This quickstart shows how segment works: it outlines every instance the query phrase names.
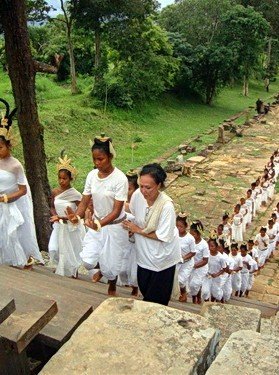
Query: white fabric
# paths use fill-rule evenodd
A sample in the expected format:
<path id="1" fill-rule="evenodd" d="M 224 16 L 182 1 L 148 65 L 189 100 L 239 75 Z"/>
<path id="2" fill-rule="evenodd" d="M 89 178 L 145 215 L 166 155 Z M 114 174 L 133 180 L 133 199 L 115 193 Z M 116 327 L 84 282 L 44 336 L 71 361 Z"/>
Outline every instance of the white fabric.
<path id="1" fill-rule="evenodd" d="M 205 266 L 195 269 L 193 267 L 190 278 L 189 285 L 190 292 L 192 296 L 196 296 L 200 290 L 202 286 L 204 279 L 205 278 L 208 271 L 208 264 L 205 265 Z M 194 262 L 195 264 L 202 260 L 204 258 L 209 258 L 209 248 L 207 243 L 203 238 L 199 243 L 195 244 L 196 248 L 196 254 L 194 257 Z"/>
<path id="2" fill-rule="evenodd" d="M 243 219 L 243 215 L 239 213 L 233 216 L 232 225 L 232 239 L 237 242 L 242 242 L 243 240 L 242 222 L 240 221 Z"/>
<path id="3" fill-rule="evenodd" d="M 5 264 L 22 267 L 26 264 L 30 256 L 43 263 L 44 262 L 38 247 L 35 231 L 31 193 L 21 163 L 16 159 L 11 157 L 0 159 L 0 195 L 12 193 L 18 191 L 18 185 L 26 185 L 28 193 L 13 202 L 7 203 L 0 203 L 0 264 Z"/>
<path id="4" fill-rule="evenodd" d="M 231 277 L 232 285 L 232 289 L 235 291 L 240 291 L 241 283 L 241 275 L 240 271 L 236 271 L 238 272 L 232 274 Z M 233 262 L 233 270 L 235 270 L 240 267 L 243 267 L 243 263 L 242 258 L 240 254 L 235 255 L 237 256 L 230 255 L 231 258 Z"/>
<path id="5" fill-rule="evenodd" d="M 240 213 L 241 213 L 243 217 L 242 226 L 242 230 L 244 234 L 246 230 L 246 226 L 248 222 L 248 208 L 247 204 L 243 204 L 242 206 L 241 204 Z"/>
<path id="6" fill-rule="evenodd" d="M 208 275 L 204 278 L 202 286 L 202 290 L 201 295 L 204 300 L 208 300 L 212 297 L 219 301 L 221 300 L 223 296 L 222 283 L 223 279 L 222 279 L 221 275 L 217 277 L 213 278 L 209 275 L 217 273 L 225 269 L 227 265 L 224 258 L 222 254 L 218 253 L 214 256 L 209 254 L 208 265 Z"/>
<path id="7" fill-rule="evenodd" d="M 259 211 L 261 205 L 262 199 L 262 191 L 261 187 L 257 186 L 255 189 L 256 194 L 255 207 L 256 211 Z"/>
<path id="8" fill-rule="evenodd" d="M 128 232 L 122 227 L 122 223 L 105 225 L 99 232 L 89 229 L 84 238 L 83 245 L 83 249 L 80 254 L 82 261 L 93 268 L 99 262 L 101 273 L 109 280 L 113 280 L 117 277 L 121 270 L 122 260 L 128 241 Z M 101 179 L 98 176 L 98 169 L 92 170 L 87 177 L 83 194 L 86 195 L 92 195 L 94 210 L 94 215 L 100 219 L 105 217 L 112 212 L 114 206 L 115 200 L 126 202 L 128 193 L 128 181 L 126 176 L 119 169 L 114 168 L 113 172 L 105 178 Z M 124 205 L 120 214 L 116 220 L 125 216 Z"/>
<path id="9" fill-rule="evenodd" d="M 253 199 L 251 198 L 247 198 L 245 204 L 246 202 L 247 209 L 248 207 L 247 220 L 247 224 L 251 224 L 252 220 L 253 212 Z"/>
<path id="10" fill-rule="evenodd" d="M 84 225 L 80 223 L 75 225 L 68 221 L 67 223 L 59 222 L 55 223 L 49 244 L 49 252 L 51 253 L 55 252 L 58 254 L 51 254 L 52 259 L 57 259 L 58 263 L 56 269 L 56 274 L 64 276 L 76 276 L 79 267 L 81 263 L 80 253 L 82 250 L 82 242 L 85 235 L 85 230 Z M 66 213 L 65 212 L 67 207 L 71 208 L 75 211 L 77 207 L 75 202 L 81 200 L 81 195 L 75 188 L 71 188 L 54 197 L 54 206 L 58 216 L 65 217 Z"/>
<path id="11" fill-rule="evenodd" d="M 267 234 L 269 238 L 268 251 L 267 257 L 271 257 L 270 256 L 273 252 L 275 250 L 276 242 L 277 233 L 277 229 L 273 224 L 273 226 L 272 228 L 268 228 L 266 234 Z"/>
<path id="12" fill-rule="evenodd" d="M 162 209 L 157 230 L 154 232 L 159 240 L 154 240 L 135 233 L 135 242 L 137 253 L 137 264 L 143 268 L 158 272 L 173 266 L 181 261 L 178 231 L 176 227 L 176 217 L 173 202 L 167 201 Z M 129 208 L 131 212 L 135 217 L 135 224 L 144 229 L 145 225 L 145 218 L 148 205 L 139 188 L 132 196 Z"/>
<path id="13" fill-rule="evenodd" d="M 258 242 L 257 248 L 258 248 L 259 257 L 258 262 L 259 267 L 261 267 L 264 265 L 268 255 L 268 254 L 269 237 L 268 237 L 267 233 L 263 238 L 260 233 L 258 233 L 255 238 L 255 242 Z"/>
<path id="14" fill-rule="evenodd" d="M 122 260 L 122 264 L 121 269 L 117 282 L 118 285 L 127 285 L 134 286 L 134 287 L 138 286 L 137 279 L 137 263 L 136 256 L 135 239 L 133 234 L 128 240 L 128 241 L 125 248 Z M 134 217 L 131 213 L 127 213 L 127 219 L 132 222 L 134 222 Z"/>
<path id="15" fill-rule="evenodd" d="M 232 292 L 232 285 L 231 274 L 229 274 L 226 272 L 221 275 L 222 282 L 221 284 L 223 292 L 223 298 L 225 302 L 229 300 L 231 296 Z M 222 254 L 230 272 L 231 271 L 233 271 L 234 267 L 234 262 L 230 256 L 229 256 L 225 253 Z"/>
<path id="16" fill-rule="evenodd" d="M 231 239 L 231 225 L 230 223 L 226 223 L 225 225 L 224 223 L 223 232 L 223 237 L 228 247 L 229 245 L 230 247 Z"/>
<path id="17" fill-rule="evenodd" d="M 157 229 L 161 215 L 163 208 L 167 202 L 172 202 L 172 199 L 162 192 L 160 192 L 157 198 L 151 207 L 148 207 L 148 212 L 146 216 L 145 214 L 145 226 L 143 230 L 143 232 L 148 234 L 153 232 Z"/>
<path id="18" fill-rule="evenodd" d="M 102 179 L 98 177 L 98 169 L 95 169 L 90 172 L 87 177 L 83 194 L 86 195 L 92 195 L 93 204 L 94 208 L 94 215 L 100 219 L 102 219 L 112 212 L 115 200 L 123 202 L 127 200 L 128 190 L 128 182 L 127 178 L 124 173 L 115 167 L 112 173 L 108 176 Z M 122 210 L 119 216 L 116 220 L 123 217 L 125 213 L 124 210 L 124 204 Z"/>
<path id="19" fill-rule="evenodd" d="M 194 257 L 193 257 L 188 260 L 184 262 L 177 265 L 178 275 L 178 279 L 180 287 L 186 287 L 186 288 L 189 293 L 189 280 L 194 264 Z M 180 247 L 181 251 L 181 255 L 184 256 L 190 253 L 196 253 L 195 239 L 194 238 L 190 233 L 188 233 L 184 236 L 179 238 Z"/>
<path id="20" fill-rule="evenodd" d="M 253 261 L 252 257 L 248 254 L 244 257 L 242 257 L 243 267 L 241 271 L 240 270 L 241 276 L 241 285 L 240 289 L 244 295 L 246 291 L 248 286 L 249 276 L 249 272 L 248 267 L 246 263 L 248 263 L 248 265 L 251 265 Z"/>

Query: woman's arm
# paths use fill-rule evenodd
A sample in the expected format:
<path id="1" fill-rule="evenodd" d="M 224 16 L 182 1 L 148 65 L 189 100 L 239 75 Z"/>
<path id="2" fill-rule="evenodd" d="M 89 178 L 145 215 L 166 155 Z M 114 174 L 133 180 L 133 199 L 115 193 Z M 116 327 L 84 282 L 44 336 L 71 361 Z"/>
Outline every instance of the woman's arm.
<path id="1" fill-rule="evenodd" d="M 192 252 L 189 252 L 189 253 L 185 255 L 182 257 L 184 260 L 185 261 L 190 259 L 195 256 L 196 253 Z"/>
<path id="2" fill-rule="evenodd" d="M 127 220 L 126 220 L 124 221 L 123 222 L 123 227 L 128 230 L 132 233 L 135 233 L 143 236 L 147 238 L 159 241 L 162 241 L 160 240 L 159 240 L 155 232 L 152 232 L 148 234 L 144 232 L 143 233 L 143 228 L 141 228 L 135 224 Z"/>
<path id="3" fill-rule="evenodd" d="M 14 202 L 15 201 L 21 197 L 27 194 L 27 189 L 26 185 L 18 185 L 18 191 L 12 193 L 6 194 L 5 193 L 3 197 L 2 195 L 0 198 L 0 202 L 5 202 L 5 196 L 7 197 L 7 201 L 6 203 Z"/>

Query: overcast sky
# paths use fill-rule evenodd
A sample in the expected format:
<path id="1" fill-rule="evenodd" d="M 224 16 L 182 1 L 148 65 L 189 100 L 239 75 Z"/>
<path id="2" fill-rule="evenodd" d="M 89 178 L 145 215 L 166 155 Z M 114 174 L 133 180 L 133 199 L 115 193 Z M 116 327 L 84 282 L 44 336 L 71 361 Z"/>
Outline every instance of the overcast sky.
<path id="1" fill-rule="evenodd" d="M 57 12 L 54 12 L 56 13 L 54 14 L 59 13 L 60 9 L 60 0 L 48 0 L 48 3 L 54 6 L 57 10 Z M 159 3 L 160 1 L 162 7 L 164 7 L 170 4 L 174 3 L 174 0 L 159 0 Z"/>

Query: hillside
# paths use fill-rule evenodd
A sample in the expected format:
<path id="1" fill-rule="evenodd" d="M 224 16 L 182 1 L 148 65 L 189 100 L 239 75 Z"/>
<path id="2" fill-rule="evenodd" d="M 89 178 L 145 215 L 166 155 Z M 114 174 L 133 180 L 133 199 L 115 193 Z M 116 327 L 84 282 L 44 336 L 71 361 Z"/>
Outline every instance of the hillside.
<path id="1" fill-rule="evenodd" d="M 80 78 L 78 83 L 82 94 L 71 95 L 68 85 L 57 84 L 52 77 L 37 74 L 37 100 L 39 109 L 40 119 L 45 129 L 45 144 L 48 161 L 48 168 L 51 186 L 56 185 L 56 173 L 55 169 L 56 161 L 62 149 L 72 158 L 79 171 L 79 175 L 75 185 L 78 189 L 82 189 L 85 177 L 88 172 L 92 167 L 89 142 L 95 135 L 104 132 L 112 137 L 117 151 L 117 166 L 125 171 L 148 162 L 164 153 L 169 148 L 205 132 L 210 128 L 215 126 L 228 117 L 254 104 L 258 96 L 265 100 L 279 91 L 279 82 L 271 83 L 269 94 L 264 91 L 263 82 L 252 82 L 250 86 L 250 97 L 243 97 L 239 85 L 224 90 L 215 102 L 213 106 L 209 107 L 195 100 L 177 98 L 170 94 L 165 95 L 159 100 L 140 105 L 132 110 L 117 109 L 109 107 L 105 114 L 102 104 L 95 101 L 90 95 L 90 91 L 92 84 L 92 78 Z M 0 72 L 0 96 L 12 103 L 12 93 L 8 76 Z M 201 148 L 203 143 L 210 143 L 215 135 L 205 135 L 197 149 Z M 20 144 L 14 151 L 14 155 L 22 160 Z M 136 140 L 136 147 L 133 152 L 131 146 Z M 251 115 L 256 113 L 251 109 Z"/>

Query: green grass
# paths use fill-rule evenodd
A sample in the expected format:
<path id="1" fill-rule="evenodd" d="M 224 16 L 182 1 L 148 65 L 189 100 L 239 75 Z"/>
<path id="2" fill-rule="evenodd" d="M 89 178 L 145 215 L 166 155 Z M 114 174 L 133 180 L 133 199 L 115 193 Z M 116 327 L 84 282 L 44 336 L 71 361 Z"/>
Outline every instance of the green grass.
<path id="1" fill-rule="evenodd" d="M 272 96 L 279 91 L 279 82 L 273 83 L 270 87 L 270 92 L 266 94 L 262 82 L 251 82 L 249 97 L 242 97 L 240 85 L 226 89 L 219 96 L 211 107 L 190 99 L 180 99 L 169 94 L 165 95 L 160 99 L 138 106 L 132 110 L 109 108 L 105 114 L 101 105 L 89 95 L 93 82 L 91 78 L 79 78 L 78 83 L 82 93 L 71 96 L 68 84 L 57 84 L 52 77 L 38 74 L 36 79 L 37 85 L 37 99 L 40 118 L 45 130 L 45 145 L 48 161 L 48 168 L 51 186 L 56 186 L 56 162 L 61 150 L 65 148 L 67 156 L 71 157 L 79 171 L 79 175 L 75 185 L 81 191 L 86 176 L 92 167 L 89 140 L 102 131 L 113 138 L 117 154 L 116 165 L 124 171 L 144 164 L 160 156 L 170 148 L 201 134 L 202 143 L 193 143 L 199 151 L 204 144 L 213 143 L 216 138 L 216 133 L 206 134 L 209 129 L 217 126 L 223 121 L 232 115 L 254 104 L 258 97 L 265 99 Z M 12 93 L 9 80 L 7 75 L 0 73 L 0 96 L 12 102 Z M 14 155 L 22 160 L 20 144 L 14 151 Z M 134 139 L 140 139 L 141 142 L 136 143 L 137 147 L 132 154 L 131 146 Z M 251 116 L 256 113 L 252 109 Z M 245 122 L 245 116 L 240 121 Z"/>

